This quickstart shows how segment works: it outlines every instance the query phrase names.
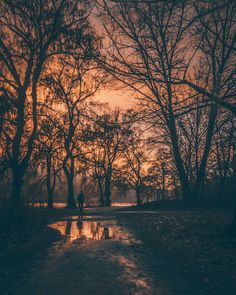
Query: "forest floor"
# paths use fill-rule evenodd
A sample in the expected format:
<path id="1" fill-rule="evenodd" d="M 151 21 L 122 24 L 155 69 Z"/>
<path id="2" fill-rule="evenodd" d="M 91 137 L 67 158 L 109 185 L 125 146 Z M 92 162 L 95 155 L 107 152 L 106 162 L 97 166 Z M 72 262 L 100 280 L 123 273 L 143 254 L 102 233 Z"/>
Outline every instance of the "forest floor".
<path id="1" fill-rule="evenodd" d="M 187 209 L 141 209 L 94 208 L 86 209 L 81 219 L 77 210 L 55 210 L 51 212 L 45 209 L 33 209 L 27 212 L 27 218 L 21 218 L 18 223 L 8 222 L 2 223 L 0 234 L 0 294 L 17 295 L 72 295 L 76 294 L 85 295 L 147 295 L 232 295 L 236 293 L 236 237 L 227 234 L 226 227 L 230 222 L 230 216 L 228 211 L 217 210 Z"/>

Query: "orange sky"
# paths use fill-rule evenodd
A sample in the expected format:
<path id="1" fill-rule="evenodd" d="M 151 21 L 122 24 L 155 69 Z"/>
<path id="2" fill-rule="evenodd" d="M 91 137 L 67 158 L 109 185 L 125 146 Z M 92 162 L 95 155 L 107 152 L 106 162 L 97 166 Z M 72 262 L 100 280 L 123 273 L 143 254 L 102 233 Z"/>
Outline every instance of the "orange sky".
<path id="1" fill-rule="evenodd" d="M 111 107 L 116 107 L 116 106 L 124 108 L 128 108 L 132 107 L 135 103 L 134 99 L 132 99 L 129 92 L 128 91 L 116 90 L 101 90 L 99 94 L 98 92 L 97 98 L 102 102 L 107 102 L 109 103 Z"/>
<path id="2" fill-rule="evenodd" d="M 96 96 L 96 98 L 100 101 L 106 103 L 107 101 L 112 108 L 116 107 L 129 108 L 130 108 L 135 104 L 135 100 L 131 98 L 131 93 L 127 90 L 116 90 L 102 89 Z M 94 12 L 94 13 L 91 14 L 89 18 L 91 23 L 94 28 L 98 33 L 98 34 L 102 36 L 104 32 L 103 28 L 101 24 L 96 15 L 96 8 Z"/>

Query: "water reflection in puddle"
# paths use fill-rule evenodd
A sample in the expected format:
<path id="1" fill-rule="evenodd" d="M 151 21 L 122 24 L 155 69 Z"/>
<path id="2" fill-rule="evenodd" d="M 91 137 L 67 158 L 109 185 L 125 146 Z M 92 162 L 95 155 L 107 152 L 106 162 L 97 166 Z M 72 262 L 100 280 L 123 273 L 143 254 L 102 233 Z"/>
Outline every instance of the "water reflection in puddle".
<path id="1" fill-rule="evenodd" d="M 96 240 L 109 239 L 113 239 L 122 240 L 127 242 L 133 240 L 131 234 L 123 228 L 117 224 L 117 221 L 111 217 L 97 216 L 72 216 L 65 219 L 54 223 L 49 225 L 52 228 L 57 230 L 71 242 L 77 239 L 83 238 Z"/>

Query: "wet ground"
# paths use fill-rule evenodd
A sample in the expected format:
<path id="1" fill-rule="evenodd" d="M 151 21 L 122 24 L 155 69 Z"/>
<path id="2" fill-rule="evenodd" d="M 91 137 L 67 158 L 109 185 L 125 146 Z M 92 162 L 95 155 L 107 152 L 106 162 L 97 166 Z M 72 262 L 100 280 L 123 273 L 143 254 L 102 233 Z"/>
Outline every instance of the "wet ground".
<path id="1" fill-rule="evenodd" d="M 0 295 L 6 295 L 99 295 L 203 295 L 236 295 L 236 290 L 236 237 L 230 229 L 231 215 L 229 211 L 219 210 L 178 209 L 152 210 L 129 208 L 97 208 L 95 209 L 86 209 L 82 217 L 77 210 L 59 209 L 61 210 L 31 209 L 24 212 L 18 221 L 1 223 L 0 236 Z"/>
<path id="2" fill-rule="evenodd" d="M 83 295 L 150 295 L 172 295 L 177 294 L 185 295 L 196 294 L 190 284 L 180 275 L 176 269 L 171 270 L 171 265 L 167 262 L 163 264 L 163 258 L 154 261 L 152 255 L 146 248 L 142 241 L 137 238 L 135 231 L 127 226 L 122 217 L 132 213 L 126 212 L 120 212 L 113 208 L 109 209 L 102 209 L 86 210 L 83 216 L 75 215 L 61 218 L 58 220 L 47 225 L 60 233 L 60 240 L 55 242 L 44 257 L 35 261 L 31 264 L 30 269 L 25 275 L 22 275 L 15 295 L 19 294 L 50 295 L 72 295 L 76 294 Z M 157 214 L 157 212 L 151 212 L 148 214 Z"/>

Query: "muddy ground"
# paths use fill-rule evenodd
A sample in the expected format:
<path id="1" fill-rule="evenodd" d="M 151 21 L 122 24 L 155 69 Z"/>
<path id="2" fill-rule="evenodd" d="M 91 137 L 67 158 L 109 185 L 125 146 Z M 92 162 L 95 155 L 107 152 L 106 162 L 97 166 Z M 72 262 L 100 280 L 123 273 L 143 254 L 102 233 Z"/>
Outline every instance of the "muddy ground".
<path id="1" fill-rule="evenodd" d="M 63 294 L 100 295 L 112 294 L 131 295 L 178 295 L 234 295 L 236 288 L 236 242 L 235 238 L 226 234 L 225 227 L 230 221 L 228 212 L 191 210 L 175 210 L 135 211 L 97 208 L 99 209 L 85 209 L 84 215 L 80 217 L 77 211 L 59 210 L 50 213 L 46 210 L 35 210 L 31 212 L 28 218 L 15 224 L 4 225 L 1 231 L 0 274 L 0 294 L 17 295 L 59 295 Z"/>

